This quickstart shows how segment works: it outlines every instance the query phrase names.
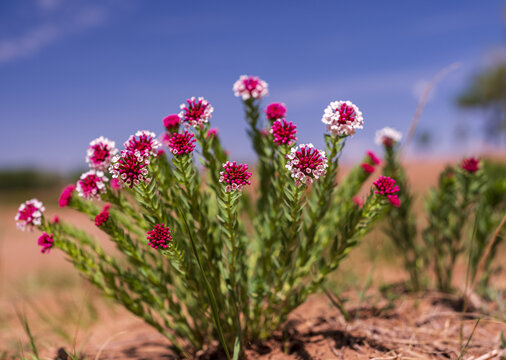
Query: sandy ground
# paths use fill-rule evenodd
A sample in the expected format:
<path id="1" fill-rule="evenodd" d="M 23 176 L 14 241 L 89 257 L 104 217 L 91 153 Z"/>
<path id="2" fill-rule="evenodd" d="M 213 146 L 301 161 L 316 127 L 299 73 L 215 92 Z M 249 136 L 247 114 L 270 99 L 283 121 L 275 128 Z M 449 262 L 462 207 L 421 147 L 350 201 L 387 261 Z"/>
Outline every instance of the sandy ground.
<path id="1" fill-rule="evenodd" d="M 15 228 L 14 219 L 17 206 L 0 202 L 0 359 L 11 359 L 11 355 L 18 352 L 20 344 L 26 348 L 27 338 L 17 317 L 16 310 L 26 314 L 40 349 L 41 358 L 55 358 L 59 347 L 80 350 L 92 360 L 98 355 L 100 359 L 156 359 L 171 358 L 167 340 L 141 321 L 102 297 L 84 281 L 57 250 L 42 256 L 36 243 L 38 233 L 22 233 Z M 291 315 L 284 334 L 280 332 L 263 344 L 251 344 L 247 354 L 249 359 L 352 359 L 379 358 L 383 359 L 410 358 L 458 358 L 460 345 L 459 332 L 467 339 L 476 322 L 475 316 L 471 316 L 464 319 L 436 294 L 421 296 L 401 296 L 389 303 L 375 290 L 365 303 L 359 304 L 354 290 L 350 294 L 349 310 L 355 311 L 359 306 L 364 307 L 352 323 L 346 324 L 337 310 L 323 296 L 315 296 Z M 506 331 L 506 325 L 488 318 L 481 321 L 473 337 L 466 357 L 482 355 L 499 347 L 500 330 Z M 423 193 L 436 183 L 438 174 L 446 165 L 441 162 L 419 162 L 406 166 L 414 192 Z M 354 269 L 357 261 L 366 262 L 362 272 L 350 274 L 350 283 L 357 282 L 358 287 L 370 271 L 371 265 L 369 253 L 379 245 L 375 243 L 364 247 L 364 251 L 357 250 L 344 264 L 340 274 L 346 274 Z M 379 261 L 374 274 L 374 286 L 405 279 L 405 275 L 398 267 L 398 261 Z M 106 239 L 85 216 L 47 203 L 47 217 L 57 214 L 62 218 L 90 231 L 101 239 Z M 495 280 L 498 285 L 505 284 L 506 279 L 502 277 Z M 497 311 L 492 303 L 491 312 Z M 28 194 L 28 199 L 37 194 Z"/>

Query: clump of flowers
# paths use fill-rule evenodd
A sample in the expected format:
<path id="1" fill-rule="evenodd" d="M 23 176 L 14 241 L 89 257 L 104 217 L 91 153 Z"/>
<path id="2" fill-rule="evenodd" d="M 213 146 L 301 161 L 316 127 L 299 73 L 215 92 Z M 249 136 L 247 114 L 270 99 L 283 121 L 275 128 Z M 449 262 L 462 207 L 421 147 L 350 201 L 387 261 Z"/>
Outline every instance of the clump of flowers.
<path id="1" fill-rule="evenodd" d="M 469 173 L 474 173 L 478 171 L 479 169 L 479 159 L 478 159 L 474 157 L 470 157 L 468 158 L 464 158 L 461 163 L 461 168 Z"/>
<path id="2" fill-rule="evenodd" d="M 42 203 L 38 200 L 34 198 L 23 203 L 19 206 L 18 211 L 15 217 L 17 228 L 23 231 L 27 230 L 32 231 L 34 226 L 40 226 L 42 219 L 42 215 L 45 210 L 45 208 Z"/>
<path id="3" fill-rule="evenodd" d="M 51 248 L 54 246 L 54 241 L 53 234 L 47 234 L 46 232 L 42 232 L 44 233 L 38 238 L 38 245 L 41 246 L 41 253 L 49 253 Z"/>
<path id="4" fill-rule="evenodd" d="M 376 187 L 377 190 L 374 192 L 377 194 L 386 196 L 390 203 L 396 207 L 400 207 L 400 201 L 398 197 L 399 188 L 394 179 L 385 176 L 381 176 L 380 178 L 373 183 Z"/>
<path id="5" fill-rule="evenodd" d="M 126 150 L 132 152 L 138 152 L 146 156 L 150 155 L 157 156 L 158 150 L 161 146 L 161 144 L 156 138 L 156 134 L 152 132 L 145 130 L 140 130 L 142 131 L 137 131 L 135 135 L 131 135 L 130 137 L 124 144 Z"/>
<path id="6" fill-rule="evenodd" d="M 286 115 L 287 110 L 285 104 L 283 103 L 271 103 L 266 107 L 265 112 L 267 118 L 271 121 L 273 121 L 284 118 Z"/>
<path id="7" fill-rule="evenodd" d="M 376 132 L 375 141 L 376 145 L 383 145 L 386 147 L 392 147 L 398 143 L 399 143 L 402 138 L 402 133 L 393 128 L 389 127 L 384 127 Z"/>
<path id="8" fill-rule="evenodd" d="M 218 129 L 216 128 L 213 128 L 209 129 L 206 135 L 206 139 L 209 139 L 211 137 L 217 137 L 218 133 Z"/>
<path id="9" fill-rule="evenodd" d="M 98 213 L 94 220 L 96 226 L 99 227 L 105 223 L 106 222 L 107 222 L 110 216 L 109 210 L 110 206 L 109 204 L 108 204 L 107 203 L 99 214 Z"/>
<path id="10" fill-rule="evenodd" d="M 308 185 L 313 183 L 314 179 L 318 179 L 326 174 L 326 169 L 328 166 L 328 160 L 324 151 L 316 148 L 311 144 L 302 144 L 302 145 L 292 148 L 290 154 L 285 156 L 288 160 L 286 167 L 291 173 L 292 178 L 294 178 L 297 186 L 304 184 Z"/>
<path id="11" fill-rule="evenodd" d="M 356 129 L 363 129 L 363 117 L 358 107 L 349 101 L 335 101 L 330 103 L 324 111 L 322 118 L 322 122 L 327 125 L 327 131 L 331 132 L 335 136 L 349 136 L 354 134 Z"/>
<path id="12" fill-rule="evenodd" d="M 147 232 L 147 240 L 149 240 L 148 245 L 155 249 L 167 249 L 172 239 L 171 233 L 169 227 L 162 223 L 163 224 L 156 224 L 153 230 Z"/>
<path id="13" fill-rule="evenodd" d="M 62 207 L 62 208 L 67 206 L 68 205 L 74 191 L 75 191 L 76 187 L 74 184 L 69 184 L 71 185 L 66 186 L 63 190 L 58 201 L 59 206 Z"/>
<path id="14" fill-rule="evenodd" d="M 173 114 L 169 115 L 163 119 L 163 123 L 166 130 L 170 133 L 177 131 L 178 128 L 181 120 L 178 114 Z"/>
<path id="15" fill-rule="evenodd" d="M 249 166 L 246 164 L 237 164 L 235 161 L 233 162 L 228 161 L 221 166 L 225 169 L 220 172 L 220 182 L 226 184 L 225 192 L 237 191 L 241 191 L 244 185 L 249 185 L 252 183 L 249 179 L 252 175 L 252 173 L 247 171 Z"/>
<path id="16" fill-rule="evenodd" d="M 83 197 L 85 199 L 100 199 L 100 195 L 106 192 L 105 184 L 108 180 L 104 175 L 102 171 L 91 170 L 87 172 L 82 174 L 80 178 L 77 182 L 76 190 L 79 196 Z"/>
<path id="17" fill-rule="evenodd" d="M 374 166 L 371 165 L 367 163 L 362 163 L 361 166 L 366 173 L 370 174 L 374 172 L 375 170 Z"/>
<path id="18" fill-rule="evenodd" d="M 180 120 L 184 123 L 187 128 L 191 126 L 196 128 L 201 127 L 206 123 L 208 123 L 213 113 L 214 109 L 209 103 L 209 102 L 202 97 L 197 98 L 193 97 L 186 100 L 187 104 L 181 104 L 180 107 L 181 111 L 179 115 Z"/>
<path id="19" fill-rule="evenodd" d="M 256 99 L 260 99 L 268 94 L 268 84 L 260 78 L 255 76 L 241 75 L 238 80 L 234 84 L 233 89 L 235 97 L 241 97 L 243 100 L 247 100 L 251 98 Z"/>
<path id="20" fill-rule="evenodd" d="M 271 127 L 270 132 L 273 136 L 274 143 L 278 145 L 289 145 L 293 143 L 297 140 L 296 133 L 297 135 L 296 126 L 292 122 L 288 122 L 284 119 L 274 121 Z"/>
<path id="21" fill-rule="evenodd" d="M 375 165 L 379 165 L 381 162 L 380 158 L 372 151 L 367 151 L 366 154 L 370 159 L 373 164 Z"/>
<path id="22" fill-rule="evenodd" d="M 143 182 L 147 184 L 152 180 L 148 176 L 148 166 L 150 163 L 149 154 L 124 150 L 119 155 L 116 155 L 113 159 L 112 165 L 109 167 L 109 171 L 112 175 L 113 179 L 118 179 L 118 184 L 122 187 L 126 185 L 130 188 Z"/>
<path id="23" fill-rule="evenodd" d="M 174 133 L 169 139 L 167 144 L 171 152 L 175 155 L 187 154 L 191 153 L 194 149 L 196 145 L 195 144 L 196 140 L 193 134 L 187 131 L 183 133 Z"/>
<path id="24" fill-rule="evenodd" d="M 108 168 L 114 155 L 116 155 L 118 151 L 115 147 L 115 142 L 102 136 L 90 142 L 87 151 L 86 161 L 89 165 L 91 169 L 97 170 L 104 171 Z"/>

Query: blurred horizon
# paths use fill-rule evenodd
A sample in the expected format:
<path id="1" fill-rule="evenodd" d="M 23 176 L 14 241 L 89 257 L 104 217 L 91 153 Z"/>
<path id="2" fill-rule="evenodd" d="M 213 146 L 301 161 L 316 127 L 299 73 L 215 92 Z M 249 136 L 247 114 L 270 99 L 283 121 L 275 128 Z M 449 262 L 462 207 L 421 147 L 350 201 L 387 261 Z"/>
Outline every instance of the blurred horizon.
<path id="1" fill-rule="evenodd" d="M 248 5 L 232 1 L 210 2 L 118 1 L 9 0 L 0 2 L 0 116 L 4 128 L 0 144 L 0 168 L 34 168 L 67 173 L 87 166 L 84 159 L 88 142 L 100 136 L 109 137 L 120 148 L 129 135 L 145 128 L 161 135 L 163 116 L 180 111 L 178 106 L 191 96 L 205 96 L 215 109 L 210 126 L 218 128 L 223 142 L 235 160 L 254 161 L 254 154 L 247 136 L 241 101 L 233 96 L 232 85 L 241 74 L 257 75 L 269 83 L 269 94 L 263 101 L 263 107 L 272 102 L 284 102 L 288 109 L 287 118 L 297 124 L 299 142 L 322 146 L 325 127 L 320 121 L 324 108 L 333 100 L 352 100 L 364 114 L 364 129 L 348 140 L 343 156 L 343 161 L 352 161 L 362 157 L 365 150 L 381 151 L 374 143 L 374 132 L 387 125 L 406 133 L 424 88 L 440 70 L 456 62 L 459 66 L 441 80 L 431 94 L 421 117 L 415 138 L 408 150 L 407 156 L 428 158 L 471 155 L 488 151 L 500 152 L 505 148 L 483 138 L 485 114 L 479 111 L 465 111 L 457 107 L 456 99 L 479 72 L 506 61 L 504 21 L 504 1 L 494 0 L 480 3 L 468 1 L 442 3 L 434 0 L 418 3 L 397 0 L 386 3 L 321 1 L 312 3 L 259 1 Z"/>

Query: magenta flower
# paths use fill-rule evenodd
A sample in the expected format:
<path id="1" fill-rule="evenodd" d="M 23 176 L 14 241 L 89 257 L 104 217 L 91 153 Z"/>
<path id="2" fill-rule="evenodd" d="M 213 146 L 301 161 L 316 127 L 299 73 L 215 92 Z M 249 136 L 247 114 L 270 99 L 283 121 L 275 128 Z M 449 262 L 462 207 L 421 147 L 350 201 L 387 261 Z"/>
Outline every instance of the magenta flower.
<path id="1" fill-rule="evenodd" d="M 352 200 L 354 204 L 358 206 L 360 208 L 362 208 L 364 204 L 364 201 L 358 196 L 354 196 Z"/>
<path id="2" fill-rule="evenodd" d="M 202 97 L 197 98 L 193 97 L 186 100 L 187 104 L 181 104 L 180 107 L 181 111 L 179 115 L 180 120 L 184 123 L 187 128 L 191 126 L 196 128 L 201 127 L 211 119 L 214 109 L 209 103 L 209 102 Z"/>
<path id="3" fill-rule="evenodd" d="M 285 117 L 287 109 L 284 103 L 271 103 L 266 107 L 265 112 L 267 119 L 274 121 Z"/>
<path id="4" fill-rule="evenodd" d="M 220 171 L 220 177 L 219 181 L 226 184 L 225 192 L 237 191 L 241 191 L 244 185 L 249 185 L 252 183 L 249 179 L 252 175 L 252 173 L 247 171 L 248 169 L 248 164 L 237 164 L 234 160 L 234 162 L 227 161 L 227 162 L 223 164 L 224 171 Z"/>
<path id="5" fill-rule="evenodd" d="M 212 128 L 208 130 L 206 137 L 206 139 L 209 139 L 211 137 L 216 137 L 218 134 L 218 129 L 216 128 Z"/>
<path id="6" fill-rule="evenodd" d="M 296 133 L 297 135 L 296 126 L 292 122 L 288 122 L 284 119 L 274 121 L 271 127 L 270 132 L 273 136 L 274 140 L 273 141 L 278 145 L 290 145 L 297 140 Z"/>
<path id="7" fill-rule="evenodd" d="M 367 163 L 362 163 L 361 166 L 366 173 L 370 174 L 374 172 L 375 170 L 375 168 L 371 165 Z"/>
<path id="8" fill-rule="evenodd" d="M 168 249 L 169 245 L 172 240 L 171 232 L 168 226 L 166 226 L 162 223 L 163 224 L 156 224 L 153 230 L 149 231 L 148 232 L 147 240 L 149 240 L 148 245 L 155 249 Z"/>
<path id="9" fill-rule="evenodd" d="M 468 157 L 470 158 L 464 158 L 461 163 L 461 168 L 463 169 L 469 173 L 474 173 L 479 170 L 479 161 L 477 158 L 473 157 Z"/>
<path id="10" fill-rule="evenodd" d="M 55 245 L 54 244 L 53 234 L 47 234 L 45 231 L 38 239 L 38 245 L 42 247 L 41 249 L 41 253 L 49 253 L 51 248 Z"/>
<path id="11" fill-rule="evenodd" d="M 53 220 L 52 218 L 52 223 L 54 224 L 58 224 L 60 220 L 59 219 L 58 215 L 54 215 Z"/>
<path id="12" fill-rule="evenodd" d="M 367 151 L 366 154 L 367 154 L 374 165 L 379 165 L 381 162 L 380 158 L 376 156 L 376 154 L 372 151 Z"/>
<path id="13" fill-rule="evenodd" d="M 132 152 L 139 152 L 141 155 L 146 156 L 152 155 L 155 156 L 157 155 L 157 150 L 161 147 L 161 143 L 156 139 L 155 133 L 145 130 L 137 131 L 135 135 L 131 135 L 130 137 L 124 144 L 126 150 Z"/>
<path id="14" fill-rule="evenodd" d="M 121 186 L 118 179 L 117 178 L 113 178 L 112 180 L 111 178 L 110 184 L 111 188 L 115 190 L 117 190 L 121 188 Z"/>
<path id="15" fill-rule="evenodd" d="M 73 191 L 76 189 L 76 186 L 73 184 L 66 186 L 63 190 L 58 201 L 58 203 L 61 208 L 66 207 L 69 203 L 72 196 Z"/>
<path id="16" fill-rule="evenodd" d="M 34 226 L 40 226 L 42 222 L 42 215 L 45 210 L 45 208 L 42 203 L 38 200 L 34 198 L 23 203 L 19 207 L 15 219 L 17 228 L 23 231 L 27 230 L 32 231 Z"/>
<path id="17" fill-rule="evenodd" d="M 82 174 L 80 178 L 77 182 L 76 190 L 79 196 L 89 200 L 94 199 L 100 199 L 100 194 L 105 193 L 106 189 L 105 184 L 108 180 L 104 175 L 102 171 L 91 170 Z"/>
<path id="18" fill-rule="evenodd" d="M 170 151 L 175 155 L 187 154 L 191 153 L 194 149 L 196 145 L 195 144 L 196 140 L 193 134 L 187 131 L 183 133 L 174 133 L 168 141 L 168 146 Z"/>
<path id="19" fill-rule="evenodd" d="M 106 204 L 100 213 L 96 215 L 95 220 L 94 218 L 95 224 L 98 228 L 99 227 L 105 223 L 109 218 L 110 215 L 108 209 L 110 208 L 110 204 Z"/>
<path id="20" fill-rule="evenodd" d="M 178 114 L 171 114 L 164 118 L 163 121 L 164 126 L 169 133 L 171 133 L 177 130 L 180 124 L 180 118 Z"/>
<path id="21" fill-rule="evenodd" d="M 349 101 L 335 101 L 330 103 L 324 111 L 324 114 L 322 118 L 322 122 L 327 125 L 327 131 L 331 132 L 335 136 L 339 135 L 342 136 L 354 135 L 356 129 L 363 129 L 363 117 L 358 107 Z"/>
<path id="22" fill-rule="evenodd" d="M 235 82 L 233 87 L 234 95 L 238 97 L 242 97 L 243 100 L 247 100 L 251 98 L 260 99 L 268 94 L 268 85 L 266 82 L 255 76 L 242 75 L 239 79 Z"/>
<path id="23" fill-rule="evenodd" d="M 285 167 L 291 172 L 291 175 L 295 180 L 297 186 L 304 184 L 308 185 L 313 183 L 314 179 L 318 179 L 326 174 L 326 169 L 328 166 L 328 160 L 324 151 L 316 148 L 311 144 L 303 144 L 298 147 L 292 148 L 290 153 L 286 157 L 288 161 Z"/>
<path id="24" fill-rule="evenodd" d="M 395 185 L 396 181 L 390 177 L 382 176 L 373 183 L 376 187 L 375 194 L 383 195 L 387 197 L 390 203 L 396 207 L 400 207 L 400 199 L 398 198 L 399 186 Z"/>
<path id="25" fill-rule="evenodd" d="M 109 171 L 112 175 L 113 179 L 118 179 L 118 184 L 122 187 L 125 185 L 131 188 L 135 185 L 139 185 L 141 181 L 147 184 L 152 180 L 147 177 L 148 173 L 148 166 L 150 162 L 149 158 L 149 154 L 145 153 L 135 152 L 124 150 L 118 155 L 116 155 L 113 159 L 112 165 L 109 167 Z"/>
<path id="26" fill-rule="evenodd" d="M 115 142 L 101 136 L 98 138 L 90 142 L 87 151 L 86 161 L 89 165 L 91 169 L 105 171 L 110 164 L 113 156 L 117 154 L 118 151 L 115 147 Z"/>

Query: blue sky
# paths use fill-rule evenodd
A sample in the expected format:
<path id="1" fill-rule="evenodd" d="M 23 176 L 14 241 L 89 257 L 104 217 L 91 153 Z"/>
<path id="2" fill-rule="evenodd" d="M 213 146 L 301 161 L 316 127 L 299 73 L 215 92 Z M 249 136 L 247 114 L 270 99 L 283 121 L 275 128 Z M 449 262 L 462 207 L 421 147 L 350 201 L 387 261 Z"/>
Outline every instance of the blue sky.
<path id="1" fill-rule="evenodd" d="M 241 103 L 233 96 L 232 85 L 241 73 L 258 75 L 269 83 L 270 93 L 263 103 L 282 101 L 288 106 L 288 118 L 298 125 L 300 141 L 322 145 L 324 126 L 320 121 L 324 108 L 332 100 L 350 100 L 359 106 L 364 115 L 365 127 L 350 140 L 344 154 L 347 159 L 359 158 L 366 149 L 374 149 L 374 131 L 388 125 L 406 131 L 413 115 L 421 89 L 441 69 L 457 61 L 461 65 L 438 85 L 425 109 L 419 129 L 433 131 L 434 142 L 427 156 L 465 152 L 484 145 L 478 126 L 480 113 L 471 114 L 455 108 L 455 97 L 476 72 L 504 58 L 505 29 L 503 19 L 504 1 L 251 1 L 156 1 L 2 0 L 0 4 L 0 120 L 2 124 L 0 147 L 0 166 L 37 166 L 62 171 L 83 167 L 88 142 L 101 135 L 111 138 L 120 146 L 135 130 L 148 129 L 158 133 L 163 131 L 161 120 L 166 114 L 178 112 L 178 105 L 191 96 L 204 96 L 215 108 L 212 125 L 219 128 L 223 141 L 235 159 L 252 161 L 253 155 L 246 136 Z M 457 147 L 454 133 L 458 124 L 470 130 L 467 142 Z"/>

